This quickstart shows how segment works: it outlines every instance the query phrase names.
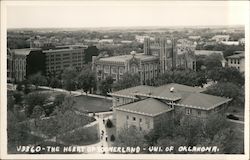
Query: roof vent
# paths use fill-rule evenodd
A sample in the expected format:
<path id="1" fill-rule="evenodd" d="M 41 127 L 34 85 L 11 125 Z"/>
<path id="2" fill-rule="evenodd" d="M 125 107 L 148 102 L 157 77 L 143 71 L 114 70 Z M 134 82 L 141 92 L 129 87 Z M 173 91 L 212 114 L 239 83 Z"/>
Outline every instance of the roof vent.
<path id="1" fill-rule="evenodd" d="M 174 87 L 171 87 L 170 90 L 170 92 L 174 92 Z"/>

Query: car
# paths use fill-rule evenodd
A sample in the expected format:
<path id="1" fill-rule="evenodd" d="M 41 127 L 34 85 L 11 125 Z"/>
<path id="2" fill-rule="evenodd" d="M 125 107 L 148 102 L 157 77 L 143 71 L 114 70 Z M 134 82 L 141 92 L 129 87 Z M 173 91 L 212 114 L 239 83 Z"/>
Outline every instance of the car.
<path id="1" fill-rule="evenodd" d="M 226 116 L 228 117 L 226 118 L 234 120 L 239 120 L 239 117 L 236 116 L 232 114 L 230 114 Z"/>

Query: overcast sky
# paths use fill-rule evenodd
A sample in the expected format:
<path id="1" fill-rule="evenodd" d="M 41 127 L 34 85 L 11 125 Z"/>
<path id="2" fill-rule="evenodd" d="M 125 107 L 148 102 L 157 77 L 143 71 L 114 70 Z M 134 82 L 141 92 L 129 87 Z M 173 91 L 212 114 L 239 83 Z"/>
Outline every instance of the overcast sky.
<path id="1" fill-rule="evenodd" d="M 73 3 L 67 4 L 63 3 L 43 4 L 38 5 L 35 3 L 27 5 L 13 5 L 7 6 L 7 28 L 41 28 L 62 27 L 66 28 L 77 27 L 105 27 L 147 26 L 173 26 L 214 25 L 241 25 L 245 23 L 248 8 L 245 2 L 230 2 L 222 1 L 202 2 L 198 1 L 194 2 L 189 1 L 185 2 L 178 1 L 176 2 L 171 1 L 167 2 L 160 1 L 156 2 L 138 2 L 126 1 L 128 2 L 110 3 L 98 3 L 100 2 L 82 3 L 77 5 Z"/>

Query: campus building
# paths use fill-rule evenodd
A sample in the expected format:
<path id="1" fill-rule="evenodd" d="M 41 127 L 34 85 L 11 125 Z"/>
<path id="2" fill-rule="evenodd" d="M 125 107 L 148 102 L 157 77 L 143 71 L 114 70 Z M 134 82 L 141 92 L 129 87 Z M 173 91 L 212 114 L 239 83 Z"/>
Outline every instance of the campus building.
<path id="1" fill-rule="evenodd" d="M 231 56 L 226 57 L 228 64 L 227 62 L 228 66 L 229 67 L 233 67 L 237 69 L 241 72 L 244 72 L 245 70 L 245 60 L 244 51 L 238 51 L 234 53 L 237 53 Z"/>
<path id="2" fill-rule="evenodd" d="M 68 46 L 59 46 L 53 49 L 43 51 L 44 55 L 45 53 L 46 60 L 45 58 L 46 68 L 46 75 L 49 76 L 56 76 L 60 75 L 63 71 L 65 69 L 69 67 L 74 67 L 78 69 L 82 68 L 85 63 L 84 58 L 84 50 L 88 47 L 84 45 L 70 45 Z"/>
<path id="3" fill-rule="evenodd" d="M 8 52 L 12 54 L 13 68 L 12 70 L 13 74 L 13 78 L 14 82 L 20 82 L 26 79 L 29 75 L 33 73 L 42 71 L 43 69 L 40 70 L 39 66 L 42 68 L 45 66 L 43 64 L 39 65 L 39 63 L 40 63 L 44 60 L 40 58 L 37 59 L 38 64 L 33 61 L 33 55 L 35 55 L 42 54 L 42 50 L 38 48 L 25 48 L 23 49 L 14 49 L 7 51 L 8 54 Z"/>
<path id="4" fill-rule="evenodd" d="M 14 58 L 13 53 L 8 47 L 7 52 L 7 82 L 10 83 L 8 82 L 13 82 L 14 81 L 14 77 L 13 72 L 14 74 L 13 69 L 13 58 L 14 60 L 13 56 Z"/>
<path id="5" fill-rule="evenodd" d="M 135 73 L 140 75 L 141 84 L 145 84 L 148 81 L 155 79 L 159 74 L 163 74 L 168 70 L 172 70 L 176 68 L 181 68 L 195 70 L 196 68 L 194 54 L 189 53 L 193 51 L 187 49 L 187 47 L 183 47 L 181 54 L 177 53 L 178 51 L 177 45 L 177 41 L 165 38 L 155 38 L 154 40 L 150 40 L 150 38 L 144 38 L 144 53 L 136 53 L 132 50 L 131 54 L 110 57 L 101 55 L 97 57 L 93 57 L 92 64 L 92 68 L 95 72 L 97 76 L 97 80 L 101 80 L 106 78 L 108 76 L 112 76 L 115 82 L 121 80 L 124 73 L 129 73 L 133 74 Z"/>
<path id="6" fill-rule="evenodd" d="M 117 131 L 124 127 L 135 126 L 138 130 L 145 131 L 149 131 L 154 128 L 156 124 L 164 118 L 170 118 L 177 114 L 182 114 L 194 118 L 198 118 L 205 119 L 211 115 L 218 113 L 223 113 L 227 107 L 227 105 L 232 99 L 210 95 L 202 93 L 204 90 L 203 88 L 193 87 L 179 84 L 171 83 L 163 86 L 155 87 L 143 85 L 125 89 L 115 92 L 108 94 L 113 97 L 113 105 L 114 117 L 116 124 Z"/>

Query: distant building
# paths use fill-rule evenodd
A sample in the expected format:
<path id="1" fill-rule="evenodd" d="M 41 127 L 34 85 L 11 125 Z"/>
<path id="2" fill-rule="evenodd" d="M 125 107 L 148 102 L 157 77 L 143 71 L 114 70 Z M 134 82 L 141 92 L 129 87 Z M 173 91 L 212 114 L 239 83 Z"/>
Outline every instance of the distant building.
<path id="1" fill-rule="evenodd" d="M 46 50 L 42 52 L 45 54 L 46 60 L 46 75 L 49 76 L 49 75 L 56 76 L 60 75 L 65 68 L 70 67 L 74 67 L 79 69 L 83 67 L 85 63 L 84 56 L 84 51 L 87 47 L 88 46 L 80 45 L 70 45 L 66 46 L 61 46 L 54 49 Z"/>
<path id="2" fill-rule="evenodd" d="M 19 82 L 25 80 L 29 74 L 29 71 L 27 75 L 27 68 L 32 68 L 31 64 L 29 63 L 27 63 L 27 58 L 31 52 L 41 51 L 41 49 L 35 48 L 27 48 L 23 49 L 14 49 L 10 51 L 13 52 L 13 70 L 14 80 L 15 82 Z M 35 63 L 33 67 L 36 67 L 37 63 L 36 65 Z"/>
<path id="3" fill-rule="evenodd" d="M 14 77 L 13 73 L 14 73 L 13 71 L 14 57 L 13 53 L 8 47 L 7 52 L 7 81 L 8 83 L 12 83 L 14 81 Z"/>
<path id="4" fill-rule="evenodd" d="M 233 67 L 237 69 L 241 72 L 244 72 L 245 70 L 245 58 L 244 51 L 239 51 L 241 52 L 234 52 L 237 53 L 231 56 L 226 57 L 228 65 L 228 67 Z"/>
<path id="5" fill-rule="evenodd" d="M 222 41 L 219 43 L 226 45 L 239 45 L 240 44 L 239 41 Z"/>
<path id="6" fill-rule="evenodd" d="M 157 77 L 160 74 L 164 73 L 166 70 L 170 70 L 175 68 L 182 67 L 191 69 L 195 70 L 195 59 L 187 54 L 185 56 L 181 56 L 177 55 L 176 41 L 165 38 L 156 38 L 153 42 L 149 38 L 145 38 L 144 43 L 144 53 L 137 53 L 133 52 L 129 55 L 116 56 L 110 57 L 101 56 L 97 57 L 93 57 L 93 70 L 95 70 L 98 80 L 104 79 L 108 76 L 112 76 L 116 82 L 123 78 L 122 77 L 125 72 L 134 74 L 135 73 L 139 74 L 141 78 L 141 84 L 145 84 L 148 81 L 150 81 Z M 180 62 L 180 59 L 184 60 Z"/>
<path id="7" fill-rule="evenodd" d="M 112 39 L 103 39 L 99 40 L 99 43 L 114 43 L 114 40 Z"/>
<path id="8" fill-rule="evenodd" d="M 211 38 L 213 39 L 211 40 L 215 40 L 216 42 L 227 41 L 229 40 L 230 36 L 228 35 L 217 35 Z"/>
<path id="9" fill-rule="evenodd" d="M 42 48 L 46 49 L 53 48 L 55 47 L 54 43 L 53 43 L 46 37 L 37 36 L 30 38 L 30 48 Z"/>
<path id="10" fill-rule="evenodd" d="M 200 36 L 189 36 L 188 38 L 192 40 L 198 40 L 202 37 Z"/>
<path id="11" fill-rule="evenodd" d="M 163 118 L 167 118 L 171 119 L 176 114 L 180 114 L 194 118 L 205 119 L 214 114 L 224 113 L 227 106 L 231 99 L 227 98 L 210 95 L 202 93 L 205 89 L 178 84 L 173 83 L 157 87 L 147 86 L 143 85 L 130 88 L 108 94 L 113 97 L 113 112 L 117 130 L 118 131 L 122 128 L 126 127 L 135 126 L 139 130 L 148 132 L 156 126 Z"/>

